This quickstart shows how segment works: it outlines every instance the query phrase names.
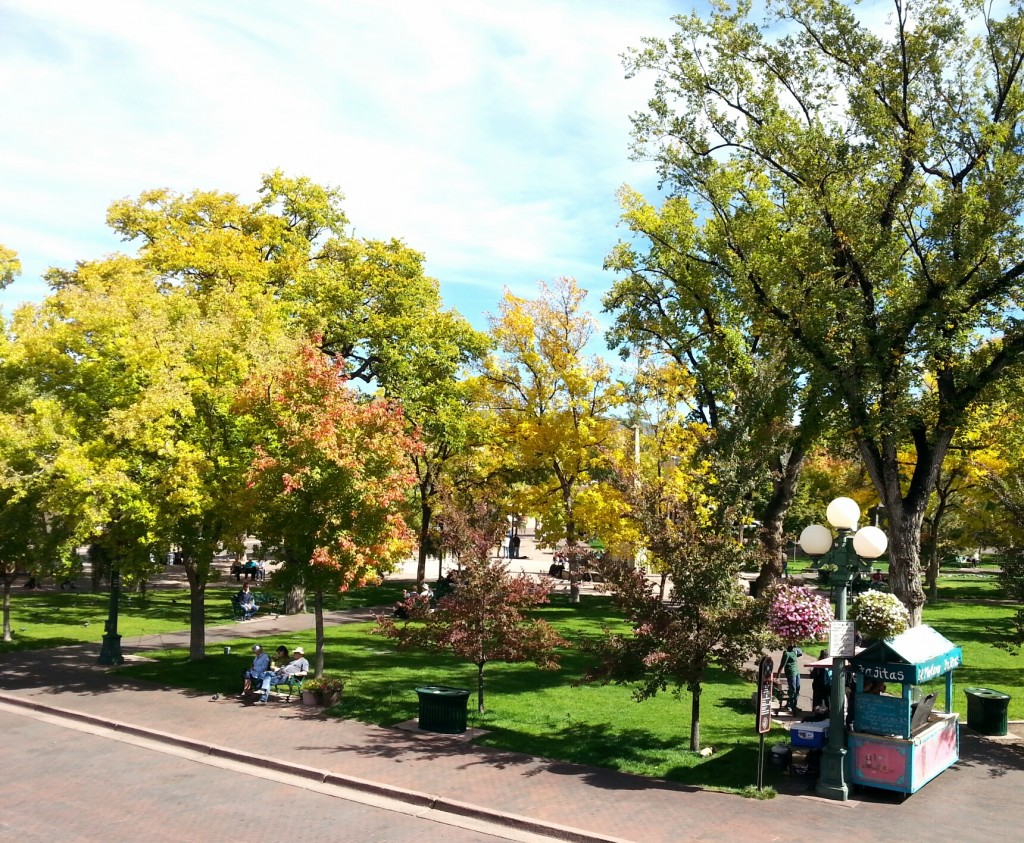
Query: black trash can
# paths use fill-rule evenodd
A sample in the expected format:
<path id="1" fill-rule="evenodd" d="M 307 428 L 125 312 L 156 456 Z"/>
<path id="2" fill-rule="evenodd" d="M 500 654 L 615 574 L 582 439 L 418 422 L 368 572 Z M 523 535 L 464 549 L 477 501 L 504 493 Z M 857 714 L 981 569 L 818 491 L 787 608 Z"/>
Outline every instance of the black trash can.
<path id="1" fill-rule="evenodd" d="M 982 734 L 992 736 L 1005 736 L 1008 732 L 1008 706 L 1011 696 L 988 688 L 965 688 L 968 706 L 967 715 L 967 725 Z"/>
<path id="2" fill-rule="evenodd" d="M 419 728 L 423 730 L 448 734 L 457 734 L 467 731 L 467 706 L 470 690 L 444 686 L 424 686 L 415 689 L 419 699 Z"/>
<path id="3" fill-rule="evenodd" d="M 517 535 L 511 537 L 509 543 L 509 558 L 518 559 L 519 557 L 520 546 L 521 542 L 520 537 Z"/>

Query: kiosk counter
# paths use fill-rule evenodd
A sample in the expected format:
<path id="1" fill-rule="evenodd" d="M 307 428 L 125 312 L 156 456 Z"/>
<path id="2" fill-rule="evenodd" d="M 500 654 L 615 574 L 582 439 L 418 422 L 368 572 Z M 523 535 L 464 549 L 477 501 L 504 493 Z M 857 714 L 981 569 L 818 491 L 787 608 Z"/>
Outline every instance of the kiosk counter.
<path id="1" fill-rule="evenodd" d="M 854 784 L 882 788 L 912 794 L 959 759 L 959 726 L 957 713 L 952 711 L 952 671 L 962 664 L 962 651 L 929 626 L 919 626 L 891 639 L 874 643 L 850 660 L 856 672 L 853 706 L 854 719 L 848 742 L 849 779 Z M 917 686 L 945 676 L 944 711 L 935 711 L 936 693 L 922 694 Z M 883 684 L 887 687 L 898 685 L 903 689 L 898 697 L 880 693 L 877 689 Z"/>

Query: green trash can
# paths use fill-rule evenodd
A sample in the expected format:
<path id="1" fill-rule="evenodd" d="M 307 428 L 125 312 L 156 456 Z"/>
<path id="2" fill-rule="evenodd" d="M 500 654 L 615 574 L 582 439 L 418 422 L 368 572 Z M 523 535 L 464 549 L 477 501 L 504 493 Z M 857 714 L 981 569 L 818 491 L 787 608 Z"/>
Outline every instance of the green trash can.
<path id="1" fill-rule="evenodd" d="M 967 725 L 982 734 L 992 736 L 1005 736 L 1008 732 L 1008 706 L 1011 696 L 988 688 L 965 688 L 968 706 L 967 715 Z"/>
<path id="2" fill-rule="evenodd" d="M 457 734 L 467 731 L 467 706 L 470 690 L 444 686 L 424 686 L 415 689 L 419 699 L 419 729 L 446 734 Z"/>

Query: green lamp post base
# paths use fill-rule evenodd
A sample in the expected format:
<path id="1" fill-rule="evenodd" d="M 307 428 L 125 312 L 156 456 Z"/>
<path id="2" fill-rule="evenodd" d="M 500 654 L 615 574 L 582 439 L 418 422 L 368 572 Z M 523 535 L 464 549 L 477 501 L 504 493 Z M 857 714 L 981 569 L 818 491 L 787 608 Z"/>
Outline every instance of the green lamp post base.
<path id="1" fill-rule="evenodd" d="M 104 665 L 119 665 L 123 663 L 124 659 L 121 650 L 120 643 L 122 635 L 118 634 L 104 634 L 100 654 L 98 659 L 98 663 Z"/>
<path id="2" fill-rule="evenodd" d="M 849 796 L 848 786 L 845 782 L 845 758 L 848 751 L 844 748 L 836 748 L 829 746 L 823 750 L 822 755 L 819 779 L 815 789 L 818 796 L 839 801 L 847 801 Z"/>

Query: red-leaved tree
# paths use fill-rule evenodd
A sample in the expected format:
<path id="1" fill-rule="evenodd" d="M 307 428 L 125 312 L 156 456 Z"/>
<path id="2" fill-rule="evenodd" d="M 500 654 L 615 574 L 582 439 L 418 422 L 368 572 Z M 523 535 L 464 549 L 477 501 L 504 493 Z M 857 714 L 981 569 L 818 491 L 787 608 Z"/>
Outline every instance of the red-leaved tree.
<path id="1" fill-rule="evenodd" d="M 275 550 L 285 564 L 277 577 L 286 585 L 299 584 L 315 594 L 316 640 L 315 673 L 319 676 L 323 669 L 323 595 L 329 590 L 342 591 L 378 578 L 411 553 L 415 539 L 401 512 L 415 478 L 408 458 L 421 447 L 406 431 L 400 406 L 391 401 L 367 399 L 348 387 L 342 361 L 332 361 L 311 345 L 306 345 L 293 364 L 271 378 L 250 384 L 249 399 L 266 414 L 266 437 L 250 473 L 250 488 L 256 496 L 260 540 Z"/>
<path id="2" fill-rule="evenodd" d="M 544 670 L 558 668 L 558 660 L 554 649 L 566 643 L 550 625 L 541 620 L 527 618 L 525 612 L 532 607 L 547 602 L 551 584 L 547 579 L 535 580 L 524 574 L 511 575 L 504 563 L 477 555 L 471 558 L 466 557 L 450 592 L 439 601 L 432 611 L 428 601 L 413 598 L 408 601 L 409 617 L 399 626 L 392 617 L 377 617 L 377 632 L 398 641 L 400 648 L 422 648 L 436 652 L 449 652 L 477 666 L 478 712 L 484 713 L 484 668 L 489 661 L 516 662 L 531 661 Z"/>

